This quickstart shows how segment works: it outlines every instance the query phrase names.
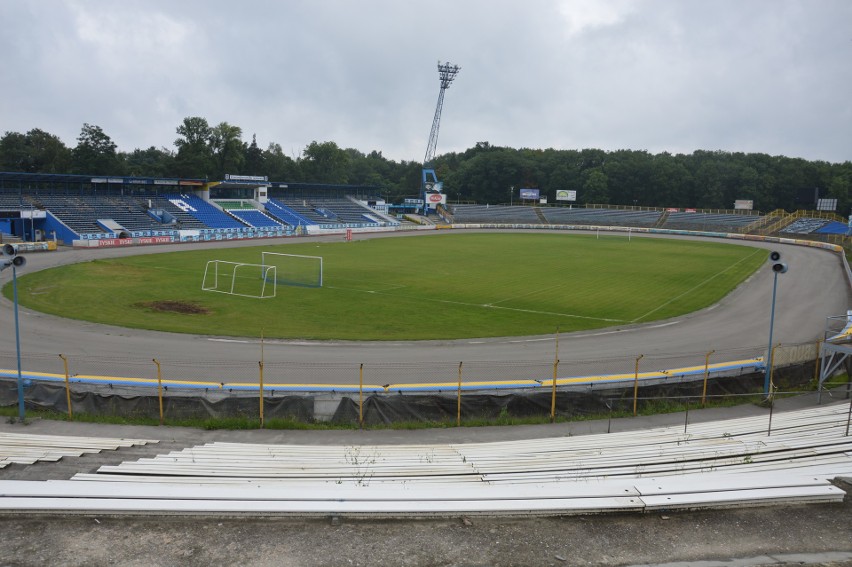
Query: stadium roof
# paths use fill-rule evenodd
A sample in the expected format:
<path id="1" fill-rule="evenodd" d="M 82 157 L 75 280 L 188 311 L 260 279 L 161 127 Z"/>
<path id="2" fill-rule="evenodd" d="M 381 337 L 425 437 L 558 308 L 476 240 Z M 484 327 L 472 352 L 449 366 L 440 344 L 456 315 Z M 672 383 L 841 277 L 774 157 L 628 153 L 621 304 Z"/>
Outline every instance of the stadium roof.
<path id="1" fill-rule="evenodd" d="M 69 174 L 34 173 L 16 172 L 0 172 L 0 182 L 35 183 L 60 183 L 77 184 L 92 183 L 136 185 L 198 185 L 208 182 L 204 179 L 164 178 L 103 175 L 98 176 Z"/>

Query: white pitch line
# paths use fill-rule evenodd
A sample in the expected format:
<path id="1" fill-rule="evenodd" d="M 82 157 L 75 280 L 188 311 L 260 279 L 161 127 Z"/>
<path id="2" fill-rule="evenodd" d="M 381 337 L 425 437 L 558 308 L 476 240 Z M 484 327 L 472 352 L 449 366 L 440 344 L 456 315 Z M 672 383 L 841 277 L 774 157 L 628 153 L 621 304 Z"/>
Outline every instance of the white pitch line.
<path id="1" fill-rule="evenodd" d="M 751 254 L 734 263 L 727 268 L 709 277 L 692 288 L 673 298 L 663 303 L 654 309 L 635 319 L 630 322 L 635 322 L 643 319 L 661 309 L 667 305 L 693 292 L 697 289 L 705 285 L 711 281 L 735 267 L 739 264 L 749 259 L 757 253 L 762 251 L 760 248 Z"/>
<path id="2" fill-rule="evenodd" d="M 393 297 L 398 298 L 420 301 L 424 301 L 456 305 L 468 307 L 477 307 L 489 309 L 498 309 L 523 313 L 554 316 L 614 323 L 630 323 L 626 320 L 586 316 L 554 312 L 507 307 L 490 304 L 482 304 L 448 300 L 444 299 L 430 298 L 421 296 L 413 297 L 404 295 L 394 294 Z M 331 289 L 338 289 L 366 293 L 384 294 L 384 291 L 379 291 L 361 290 L 346 288 L 334 288 L 327 286 Z"/>

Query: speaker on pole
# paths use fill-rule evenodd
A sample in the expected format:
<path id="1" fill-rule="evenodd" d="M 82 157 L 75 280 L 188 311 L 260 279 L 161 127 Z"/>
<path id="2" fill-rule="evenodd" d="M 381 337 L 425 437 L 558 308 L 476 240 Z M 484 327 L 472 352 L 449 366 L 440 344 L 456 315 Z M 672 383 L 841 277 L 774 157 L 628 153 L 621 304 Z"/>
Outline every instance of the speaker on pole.
<path id="1" fill-rule="evenodd" d="M 789 270 L 787 264 L 781 261 L 781 256 L 780 252 L 772 251 L 769 256 L 771 264 L 771 268 L 774 273 L 785 273 Z"/>

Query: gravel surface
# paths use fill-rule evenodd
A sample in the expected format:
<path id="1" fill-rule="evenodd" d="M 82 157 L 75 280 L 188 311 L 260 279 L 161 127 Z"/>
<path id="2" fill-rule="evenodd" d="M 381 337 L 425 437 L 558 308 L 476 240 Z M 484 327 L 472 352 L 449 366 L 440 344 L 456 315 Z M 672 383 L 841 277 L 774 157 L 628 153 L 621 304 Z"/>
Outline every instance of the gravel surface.
<path id="1" fill-rule="evenodd" d="M 777 565 L 779 554 L 801 554 L 797 565 L 852 565 L 852 506 L 845 504 L 758 508 L 645 515 L 618 515 L 548 518 L 494 518 L 478 517 L 420 521 L 247 520 L 206 518 L 0 517 L 0 554 L 3 565 L 134 566 L 146 567 L 174 565 L 197 566 L 240 565 L 313 566 L 455 566 L 459 567 L 545 565 L 611 566 L 681 562 L 687 565 L 700 565 L 699 561 L 723 561 L 728 565 Z M 846 551 L 845 560 L 830 561 L 825 553 Z M 729 558 L 742 558 L 739 563 Z"/>

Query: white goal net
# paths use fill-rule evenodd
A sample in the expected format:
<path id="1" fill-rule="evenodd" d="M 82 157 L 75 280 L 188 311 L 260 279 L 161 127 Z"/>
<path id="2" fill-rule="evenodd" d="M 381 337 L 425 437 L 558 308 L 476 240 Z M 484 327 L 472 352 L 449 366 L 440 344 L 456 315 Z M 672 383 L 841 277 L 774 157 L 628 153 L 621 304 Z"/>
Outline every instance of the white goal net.
<path id="1" fill-rule="evenodd" d="M 262 265 L 267 268 L 274 267 L 274 272 L 270 272 L 276 284 L 281 285 L 312 287 L 323 287 L 323 258 L 318 256 L 309 256 L 268 252 L 262 252 Z"/>
<path id="2" fill-rule="evenodd" d="M 209 260 L 206 265 L 201 290 L 253 298 L 272 298 L 276 296 L 277 279 L 275 266 L 247 263 L 242 263 L 219 260 Z"/>

